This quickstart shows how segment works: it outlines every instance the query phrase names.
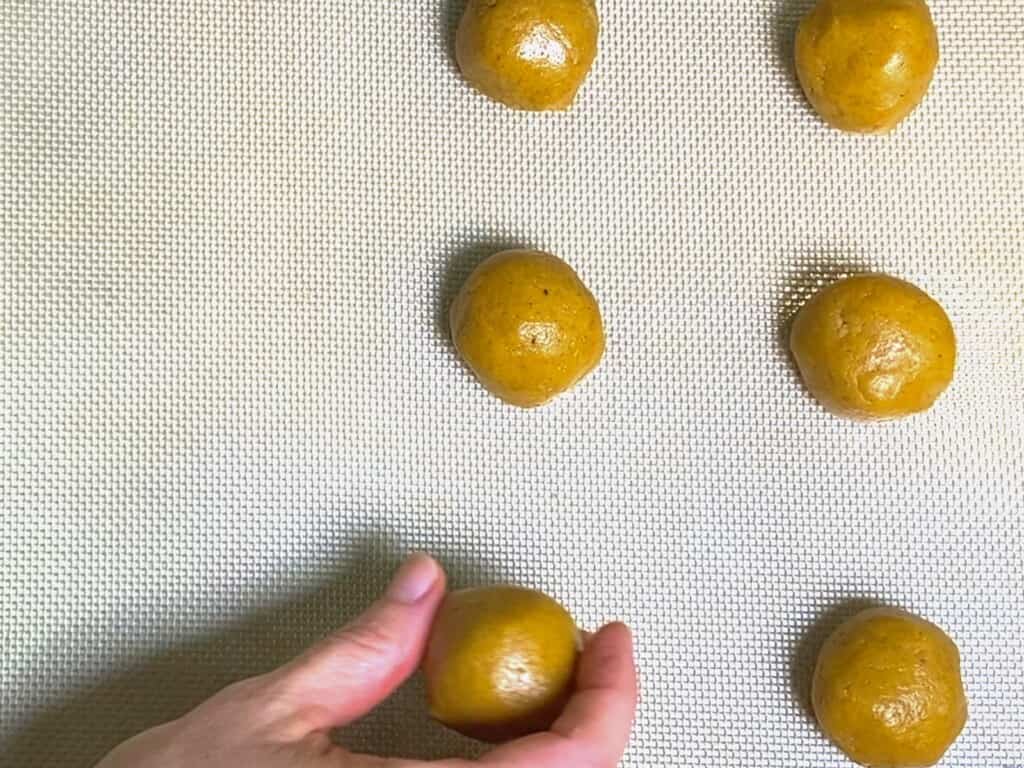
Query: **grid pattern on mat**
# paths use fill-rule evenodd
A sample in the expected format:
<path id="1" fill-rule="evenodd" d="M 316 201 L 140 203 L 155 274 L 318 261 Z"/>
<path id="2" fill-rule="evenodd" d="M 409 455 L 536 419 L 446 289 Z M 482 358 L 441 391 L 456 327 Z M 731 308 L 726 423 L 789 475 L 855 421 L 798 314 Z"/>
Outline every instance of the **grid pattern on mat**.
<path id="1" fill-rule="evenodd" d="M 1020 406 L 1024 376 L 1024 104 L 1024 17 L 1013 0 L 935 0 L 943 60 L 924 106 L 889 138 L 848 137 L 824 128 L 806 108 L 787 63 L 800 0 L 600 2 L 604 29 L 599 61 L 573 112 L 558 116 L 521 115 L 489 103 L 462 84 L 448 52 L 458 1 L 3 3 L 0 13 L 0 765 L 86 766 L 131 732 L 176 715 L 229 680 L 269 667 L 331 629 L 371 599 L 405 550 L 435 551 L 460 584 L 514 579 L 558 595 L 587 626 L 622 617 L 637 630 L 642 704 L 625 766 L 847 766 L 805 715 L 808 669 L 823 633 L 860 604 L 899 603 L 945 626 L 962 648 L 972 718 L 946 766 L 1024 766 L 1024 679 L 1018 646 L 1024 603 L 1024 421 Z M 847 425 L 824 414 L 802 390 L 780 343 L 786 320 L 807 293 L 834 275 L 861 268 L 889 271 L 917 282 L 948 308 L 962 344 L 956 383 L 930 414 L 888 426 Z M 606 361 L 574 394 L 539 412 L 516 412 L 491 400 L 456 361 L 444 332 L 444 305 L 482 255 L 511 244 L 550 249 L 574 265 L 601 301 L 609 339 Z M 415 682 L 342 738 L 356 747 L 427 756 L 472 753 L 472 746 L 426 721 Z"/>

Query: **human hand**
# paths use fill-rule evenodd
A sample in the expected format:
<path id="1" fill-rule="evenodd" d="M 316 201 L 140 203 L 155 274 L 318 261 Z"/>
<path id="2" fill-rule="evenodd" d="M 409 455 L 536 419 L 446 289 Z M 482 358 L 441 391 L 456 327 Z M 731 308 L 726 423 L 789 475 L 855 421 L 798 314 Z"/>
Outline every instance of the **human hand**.
<path id="1" fill-rule="evenodd" d="M 95 768 L 400 768 L 615 768 L 628 740 L 636 705 L 636 680 L 630 632 L 623 624 L 609 624 L 587 640 L 578 668 L 576 691 L 552 729 L 499 746 L 475 762 L 457 759 L 429 762 L 355 754 L 331 742 L 329 731 L 359 719 L 388 696 L 419 667 L 432 621 L 445 591 L 445 576 L 439 565 L 426 555 L 414 555 L 402 565 L 383 596 L 358 618 L 293 661 L 272 672 L 231 685 L 179 719 L 144 732 L 114 749 Z"/>

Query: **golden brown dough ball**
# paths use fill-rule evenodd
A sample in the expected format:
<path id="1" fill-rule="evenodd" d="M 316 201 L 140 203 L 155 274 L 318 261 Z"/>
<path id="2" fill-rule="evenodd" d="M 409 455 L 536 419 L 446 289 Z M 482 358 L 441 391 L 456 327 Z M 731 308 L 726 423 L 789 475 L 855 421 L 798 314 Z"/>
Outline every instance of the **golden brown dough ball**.
<path id="1" fill-rule="evenodd" d="M 888 132 L 912 112 L 922 100 L 930 84 L 939 55 L 937 34 L 925 0 L 821 0 L 799 25 L 796 40 L 796 67 L 800 82 L 811 104 L 827 123 L 844 131 L 873 133 Z"/>
<path id="2" fill-rule="evenodd" d="M 594 297 L 571 268 L 559 258 L 539 251 L 511 250 L 493 255 L 478 266 L 463 285 L 450 308 L 450 322 L 453 341 L 461 356 L 488 390 L 507 403 L 526 408 L 542 405 L 573 386 L 596 366 L 603 355 L 605 340 L 600 312 Z"/>
<path id="3" fill-rule="evenodd" d="M 593 0 L 469 0 L 456 34 L 456 57 L 463 74 L 472 85 L 489 97 L 516 109 L 529 110 L 563 110 L 570 106 L 589 71 L 597 52 L 599 20 Z"/>
<path id="4" fill-rule="evenodd" d="M 548 728 L 560 714 L 571 692 L 581 637 L 571 616 L 559 603 L 541 592 L 512 585 L 459 590 L 449 594 L 441 605 L 431 631 L 423 667 L 430 713 L 435 719 L 468 736 L 488 741 L 503 741 Z"/>
<path id="5" fill-rule="evenodd" d="M 920 289 L 902 280 L 877 273 L 853 276 L 823 288 L 804 305 L 794 319 L 790 335 L 790 348 L 807 388 L 824 407 L 839 415 L 858 420 L 881 420 L 897 418 L 928 409 L 952 381 L 956 360 L 956 340 L 950 320 L 940 305 Z"/>
<path id="6" fill-rule="evenodd" d="M 812 702 L 817 718 L 827 736 L 855 762 L 873 768 L 918 768 L 936 764 L 960 733 L 967 719 L 967 703 L 961 679 L 959 650 L 950 638 L 936 625 L 900 610 L 882 608 L 863 611 L 839 627 L 826 642 L 819 655 L 812 683 Z"/>

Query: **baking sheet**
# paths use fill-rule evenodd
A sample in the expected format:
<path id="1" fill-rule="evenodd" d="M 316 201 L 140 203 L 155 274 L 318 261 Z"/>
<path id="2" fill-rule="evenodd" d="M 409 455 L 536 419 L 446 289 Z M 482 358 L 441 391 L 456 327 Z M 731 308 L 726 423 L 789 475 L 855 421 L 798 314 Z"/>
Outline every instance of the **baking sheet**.
<path id="1" fill-rule="evenodd" d="M 1024 18 L 1012 0 L 933 2 L 943 56 L 925 105 L 891 137 L 848 137 L 825 128 L 804 105 L 788 63 L 792 33 L 806 2 L 603 1 L 600 59 L 573 112 L 562 116 L 518 114 L 489 103 L 461 82 L 449 52 L 459 2 L 82 2 L 0 5 L 0 262 L 2 285 L 0 407 L 0 765 L 86 766 L 133 731 L 177 715 L 231 679 L 269 668 L 328 631 L 372 599 L 407 549 L 438 553 L 458 585 L 513 580 L 557 594 L 586 626 L 621 617 L 636 630 L 643 699 L 625 766 L 847 766 L 806 715 L 808 667 L 825 632 L 857 606 L 878 602 L 905 606 L 944 626 L 961 646 L 972 717 L 945 766 L 1024 766 L 1024 678 L 1019 655 L 1024 589 L 1022 561 L 1024 314 L 1022 244 Z M 824 414 L 803 391 L 780 342 L 785 321 L 807 293 L 834 276 L 862 269 L 886 270 L 918 283 L 947 307 L 962 346 L 955 384 L 930 414 L 884 427 L 846 424 Z M 455 359 L 443 329 L 444 306 L 474 263 L 505 245 L 546 248 L 571 262 L 601 301 L 609 339 L 605 362 L 575 393 L 538 412 L 517 412 L 489 398 Z M 472 753 L 473 746 L 427 722 L 416 683 L 342 737 L 351 746 L 425 757 Z"/>

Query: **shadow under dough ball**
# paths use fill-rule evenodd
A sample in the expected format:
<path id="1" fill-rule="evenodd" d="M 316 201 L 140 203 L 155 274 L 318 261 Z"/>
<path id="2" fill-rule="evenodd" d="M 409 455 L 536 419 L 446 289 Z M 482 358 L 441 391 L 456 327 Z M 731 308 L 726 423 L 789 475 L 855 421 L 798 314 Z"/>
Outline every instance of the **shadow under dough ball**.
<path id="1" fill-rule="evenodd" d="M 510 404 L 525 408 L 538 407 L 571 388 L 597 365 L 603 355 L 605 340 L 601 316 L 596 300 L 569 265 L 555 256 L 538 251 L 508 250 L 491 256 L 478 266 L 464 283 L 452 304 L 449 315 L 453 341 L 457 350 L 479 380 L 491 393 Z"/>
<path id="2" fill-rule="evenodd" d="M 443 602 L 432 627 L 423 666 L 429 708 L 432 718 L 468 736 L 490 742 L 500 742 L 547 729 L 561 713 L 571 693 L 578 655 L 581 648 L 581 636 L 571 616 L 557 601 L 538 591 L 514 586 L 499 586 L 460 590 L 450 593 Z"/>
<path id="3" fill-rule="evenodd" d="M 588 74 L 597 52 L 599 19 L 593 0 L 469 0 L 456 33 L 456 57 L 461 70 L 470 84 L 492 99 L 516 109 L 537 111 L 564 110 L 572 104 L 578 91 Z"/>
<path id="4" fill-rule="evenodd" d="M 876 608 L 859 613 L 839 627 L 825 643 L 819 655 L 812 684 L 812 702 L 817 719 L 830 740 L 855 762 L 873 768 L 921 768 L 938 762 L 963 729 L 967 719 L 967 703 L 961 678 L 959 649 L 938 626 L 906 612 L 890 608 Z"/>
<path id="5" fill-rule="evenodd" d="M 821 0 L 800 22 L 795 45 L 796 70 L 806 96 L 819 115 L 829 124 L 844 131 L 866 133 L 883 133 L 889 131 L 910 114 L 923 99 L 931 81 L 939 57 L 938 38 L 929 10 L 924 0 Z"/>
<path id="6" fill-rule="evenodd" d="M 808 390 L 827 410 L 849 419 L 878 421 L 902 417 L 930 408 L 952 380 L 956 361 L 956 339 L 950 320 L 940 305 L 919 288 L 903 280 L 880 274 L 867 274 L 850 277 L 823 288 L 806 302 L 794 319 L 790 334 L 790 349 Z"/>

